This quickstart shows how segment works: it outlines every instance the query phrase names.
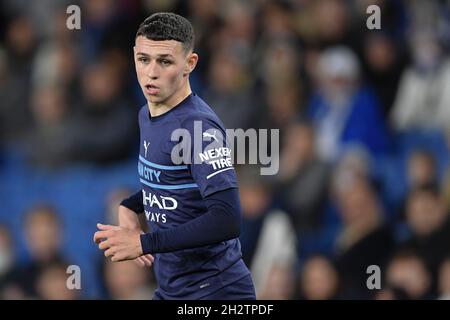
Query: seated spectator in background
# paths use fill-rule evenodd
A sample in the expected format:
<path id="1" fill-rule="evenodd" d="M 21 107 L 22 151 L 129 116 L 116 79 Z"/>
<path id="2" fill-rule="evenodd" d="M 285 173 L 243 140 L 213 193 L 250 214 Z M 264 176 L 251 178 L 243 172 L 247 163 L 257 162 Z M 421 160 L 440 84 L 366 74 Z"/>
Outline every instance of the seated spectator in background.
<path id="1" fill-rule="evenodd" d="M 352 145 L 345 149 L 342 154 L 337 163 L 334 167 L 332 174 L 332 182 L 331 182 L 333 190 L 339 189 L 339 187 L 344 185 L 348 182 L 355 180 L 361 179 L 367 181 L 372 180 L 372 162 L 370 156 L 364 147 L 356 145 Z"/>
<path id="2" fill-rule="evenodd" d="M 265 42 L 261 45 L 256 73 L 257 77 L 258 88 L 262 94 L 262 107 L 257 110 L 255 114 L 258 123 L 256 126 L 264 128 L 284 128 L 296 120 L 304 111 L 304 104 L 303 99 L 304 85 L 301 80 L 299 75 L 301 70 L 300 63 L 302 59 L 300 50 L 292 42 L 281 39 L 278 39 L 273 41 Z M 283 136 L 283 130 L 279 133 Z"/>
<path id="3" fill-rule="evenodd" d="M 441 264 L 439 268 L 438 285 L 438 298 L 442 300 L 450 300 L 450 257 L 447 257 Z"/>
<path id="4" fill-rule="evenodd" d="M 267 88 L 273 88 L 278 86 L 289 85 L 293 84 L 298 86 L 299 76 L 299 72 L 301 67 L 299 58 L 300 52 L 298 47 L 296 47 L 294 43 L 285 38 L 278 38 L 265 42 L 261 42 L 265 44 L 260 49 L 260 63 L 258 67 L 257 73 L 263 85 Z"/>
<path id="5" fill-rule="evenodd" d="M 247 166 L 238 168 L 237 172 L 240 188 L 241 209 L 243 217 L 242 228 L 240 238 L 244 262 L 251 269 L 257 297 L 265 295 L 269 300 L 268 296 L 285 296 L 280 292 L 270 292 L 266 291 L 274 289 L 271 284 L 285 281 L 284 274 L 276 273 L 292 273 L 296 258 L 296 247 L 295 232 L 288 215 L 281 210 L 274 208 L 270 186 L 258 174 L 258 168 Z M 288 290 L 290 296 L 292 290 Z"/>
<path id="6" fill-rule="evenodd" d="M 122 95 L 122 80 L 123 75 L 114 64 L 114 62 L 104 59 L 88 67 L 82 75 L 82 98 L 77 105 L 68 125 L 65 136 L 70 144 L 70 159 L 74 161 L 104 163 L 124 159 L 129 156 L 135 144 L 133 144 L 134 138 L 138 133 L 137 118 L 133 108 Z"/>
<path id="7" fill-rule="evenodd" d="M 286 128 L 284 136 L 282 149 L 280 157 L 280 170 L 276 177 L 276 196 L 281 203 L 282 208 L 287 212 L 292 219 L 293 224 L 299 237 L 305 232 L 312 232 L 317 229 L 322 225 L 324 205 L 327 196 L 330 168 L 328 164 L 323 161 L 317 156 L 315 146 L 315 133 L 313 128 L 309 123 L 303 122 L 297 122 Z"/>
<path id="8" fill-rule="evenodd" d="M 320 0 L 318 1 L 307 1 L 297 2 L 301 6 L 293 13 L 298 15 L 296 24 L 299 32 L 304 40 L 311 46 L 315 46 L 322 48 L 337 44 L 355 44 L 355 31 L 352 25 L 354 21 L 351 18 L 352 13 L 350 10 L 351 8 L 347 2 L 338 0 Z"/>
<path id="9" fill-rule="evenodd" d="M 238 53 L 226 49 L 224 50 L 216 50 L 211 58 L 208 76 L 208 85 L 206 88 L 204 97 L 206 102 L 213 106 L 214 110 L 223 122 L 226 128 L 239 128 L 246 129 L 252 126 L 252 121 L 256 112 L 259 111 L 254 107 L 259 104 L 255 101 L 259 98 L 253 94 L 252 89 L 253 84 L 250 74 Z"/>
<path id="10" fill-rule="evenodd" d="M 75 289 L 71 289 L 67 287 L 67 282 L 69 275 L 66 271 L 67 271 L 68 265 L 63 263 L 58 262 L 54 262 L 47 265 L 38 273 L 36 281 L 36 298 L 43 300 L 74 300 L 78 298 L 79 290 Z"/>
<path id="11" fill-rule="evenodd" d="M 303 266 L 300 275 L 299 291 L 297 298 L 308 300 L 326 300 L 339 299 L 339 275 L 334 265 L 327 257 L 321 256 L 313 256 L 308 259 Z"/>
<path id="12" fill-rule="evenodd" d="M 314 124 L 317 134 L 317 145 L 319 154 L 324 160 L 335 161 L 347 144 L 359 144 L 365 147 L 373 157 L 388 152 L 388 136 L 382 114 L 382 108 L 373 92 L 359 83 L 360 69 L 358 58 L 351 50 L 345 47 L 332 47 L 322 52 L 318 60 L 318 80 L 317 87 L 310 101 L 308 113 Z"/>
<path id="13" fill-rule="evenodd" d="M 403 298 L 416 300 L 425 299 L 432 299 L 433 297 L 431 290 L 432 283 L 431 276 L 422 258 L 418 254 L 413 251 L 400 251 L 395 254 L 388 264 L 386 278 L 386 285 L 390 288 L 396 288 L 405 294 Z"/>
<path id="14" fill-rule="evenodd" d="M 450 253 L 450 220 L 442 198 L 437 188 L 433 186 L 426 185 L 418 187 L 410 192 L 407 201 L 405 214 L 407 227 L 409 228 L 410 234 L 399 244 L 406 247 L 412 248 L 416 251 L 423 257 L 424 261 L 434 277 L 436 276 L 438 267 L 446 256 Z"/>
<path id="15" fill-rule="evenodd" d="M 402 76 L 392 112 L 391 117 L 391 121 L 394 128 L 401 131 L 416 129 L 448 129 L 450 125 L 450 89 L 450 60 L 443 50 L 442 45 L 437 37 L 436 33 L 430 30 L 417 29 L 413 34 L 411 43 L 413 60 L 413 64 L 405 70 Z"/>
<path id="16" fill-rule="evenodd" d="M 108 299 L 119 300 L 151 300 L 154 292 L 156 288 L 156 284 L 153 275 L 151 278 L 152 269 L 145 267 L 139 267 L 134 261 L 125 261 L 117 263 L 114 263 L 109 260 L 105 260 L 104 273 L 105 283 L 108 294 Z"/>
<path id="17" fill-rule="evenodd" d="M 2 278 L 10 271 L 12 266 L 14 262 L 14 254 L 12 244 L 12 240 L 8 230 L 6 226 L 0 224 L 0 284 Z"/>
<path id="18" fill-rule="evenodd" d="M 268 189 L 270 187 L 265 183 L 261 183 L 260 179 L 256 180 L 258 177 L 258 173 L 248 166 L 244 167 L 237 167 L 237 175 L 240 187 L 239 190 L 241 203 L 242 219 L 242 228 L 240 236 L 241 247 L 244 261 L 249 268 L 253 260 L 260 236 L 262 227 L 265 219 L 269 212 L 273 210 L 272 206 L 273 202 L 272 197 Z"/>
<path id="19" fill-rule="evenodd" d="M 33 131 L 28 137 L 26 145 L 29 161 L 33 164 L 41 167 L 52 168 L 59 167 L 69 162 L 71 149 L 70 138 L 66 136 L 69 112 L 69 109 L 66 95 L 62 87 L 56 86 L 49 86 L 47 87 L 38 87 L 32 94 L 31 105 L 31 109 L 33 116 Z"/>
<path id="20" fill-rule="evenodd" d="M 17 266 L 15 263 L 14 250 L 10 233 L 5 225 L 0 225 L 0 300 L 7 299 L 22 299 L 26 298 L 25 293 L 19 286 L 16 282 L 15 283 L 16 278 L 15 274 Z"/>
<path id="21" fill-rule="evenodd" d="M 410 152 L 403 168 L 405 175 L 405 184 L 402 183 L 401 179 L 398 179 L 393 182 L 400 184 L 401 187 L 394 203 L 399 205 L 395 211 L 402 213 L 401 212 L 405 211 L 406 202 L 409 192 L 420 187 L 430 185 L 438 185 L 438 177 L 436 161 L 433 154 L 424 149 L 419 149 L 419 148 Z"/>
<path id="22" fill-rule="evenodd" d="M 295 277 L 292 266 L 282 263 L 278 263 L 276 262 L 271 265 L 264 283 L 262 285 L 257 292 L 258 299 L 265 300 L 289 300 L 293 299 L 293 297 L 295 286 Z"/>
<path id="23" fill-rule="evenodd" d="M 10 18 L 5 27 L 4 40 L 0 43 L 0 47 L 4 47 L 4 51 L 0 48 L 0 141 L 14 146 L 18 142 L 25 137 L 30 128 L 31 116 L 29 108 L 30 89 L 31 78 L 30 71 L 37 45 L 37 37 L 31 19 L 26 15 L 22 13 Z"/>
<path id="24" fill-rule="evenodd" d="M 55 167 L 75 162 L 93 162 L 100 163 L 123 159 L 129 155 L 134 146 L 132 142 L 137 132 L 137 122 L 132 108 L 121 95 L 121 81 L 122 73 L 119 61 L 112 55 L 105 55 L 106 58 L 88 67 L 82 75 L 82 98 L 77 102 L 75 107 L 69 105 L 69 98 L 65 88 L 59 85 L 37 85 L 32 96 L 31 107 L 35 124 L 33 132 L 30 136 L 27 143 L 30 160 L 37 165 L 48 167 Z M 55 79 L 46 81 L 55 82 Z"/>
<path id="25" fill-rule="evenodd" d="M 374 294 L 374 300 L 406 300 L 410 299 L 408 295 L 404 289 L 396 287 L 390 286 L 384 286 Z"/>
<path id="26" fill-rule="evenodd" d="M 53 39 L 41 45 L 40 45 L 33 61 L 32 78 L 32 84 L 33 92 L 39 91 L 39 89 L 49 87 L 59 87 L 67 92 L 69 103 L 79 94 L 78 85 L 78 74 L 80 62 L 78 60 L 78 53 L 76 45 L 70 41 L 61 39 Z M 64 23 L 64 29 L 67 29 Z"/>
<path id="27" fill-rule="evenodd" d="M 436 184 L 438 183 L 437 178 L 438 178 L 437 171 L 436 163 L 433 155 L 425 150 L 414 150 L 410 155 L 408 161 L 407 167 L 408 183 L 408 188 L 411 190 L 423 186 Z"/>
<path id="28" fill-rule="evenodd" d="M 342 292 L 343 298 L 352 299 L 371 298 L 374 293 L 366 287 L 367 274 L 366 271 L 368 266 L 373 265 L 377 265 L 383 268 L 393 247 L 394 243 L 390 228 L 384 223 L 382 210 L 378 201 L 376 193 L 369 181 L 361 178 L 349 178 L 344 181 L 340 181 L 339 186 L 334 191 L 337 198 L 338 210 L 343 223 L 342 229 L 335 242 L 335 253 L 336 263 L 341 279 Z"/>
<path id="29" fill-rule="evenodd" d="M 442 190 L 445 203 L 447 210 L 450 210 L 450 164 L 449 164 L 446 170 L 446 172 L 443 178 L 442 183 Z M 449 130 L 447 138 L 448 148 L 449 152 L 450 150 L 450 130 Z"/>
<path id="30" fill-rule="evenodd" d="M 365 34 L 364 39 L 363 56 L 365 64 L 365 73 L 369 82 L 373 85 L 375 92 L 379 98 L 384 112 L 384 119 L 389 119 L 390 114 L 397 91 L 401 75 L 405 67 L 405 54 L 401 48 L 402 44 L 396 42 L 395 37 L 383 31 L 376 33 L 372 30 L 371 32 Z M 366 20 L 366 16 L 363 16 L 365 25 Z"/>
<path id="31" fill-rule="evenodd" d="M 26 216 L 25 220 L 24 229 L 27 248 L 30 258 L 29 262 L 18 270 L 16 280 L 27 296 L 36 297 L 37 293 L 38 277 L 43 270 L 55 263 L 68 265 L 63 256 L 62 247 L 63 228 L 57 211 L 53 208 L 46 204 L 42 204 L 32 208 Z"/>
<path id="32" fill-rule="evenodd" d="M 280 136 L 282 139 L 285 132 L 285 128 L 292 124 L 298 119 L 302 112 L 300 93 L 296 83 L 288 83 L 284 84 L 275 85 L 266 89 L 264 94 L 265 98 L 264 105 L 264 109 L 257 116 L 258 120 L 256 126 L 260 128 L 269 128 L 280 129 Z"/>

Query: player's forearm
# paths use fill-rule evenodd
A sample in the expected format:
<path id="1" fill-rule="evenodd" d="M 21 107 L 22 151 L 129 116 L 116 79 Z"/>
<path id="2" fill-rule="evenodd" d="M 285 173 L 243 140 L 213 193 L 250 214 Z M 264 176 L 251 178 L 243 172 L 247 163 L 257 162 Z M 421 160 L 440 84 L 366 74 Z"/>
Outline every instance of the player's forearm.
<path id="1" fill-rule="evenodd" d="M 239 237 L 240 233 L 241 216 L 238 189 L 233 188 L 218 192 L 210 196 L 205 199 L 208 209 L 206 213 L 195 219 L 184 224 L 171 229 L 161 230 L 151 233 L 141 235 L 141 243 L 144 254 L 149 253 L 160 253 L 192 248 L 217 243 Z"/>
<path id="2" fill-rule="evenodd" d="M 118 217 L 119 225 L 122 227 L 130 229 L 141 229 L 139 219 L 136 213 L 128 208 L 124 206 L 120 205 L 119 208 L 118 213 Z"/>
<path id="3" fill-rule="evenodd" d="M 118 214 L 119 225 L 126 228 L 133 229 L 140 229 L 141 227 L 139 219 L 137 214 L 144 212 L 142 197 L 142 191 L 140 190 L 128 198 L 123 200 L 120 204 Z"/>

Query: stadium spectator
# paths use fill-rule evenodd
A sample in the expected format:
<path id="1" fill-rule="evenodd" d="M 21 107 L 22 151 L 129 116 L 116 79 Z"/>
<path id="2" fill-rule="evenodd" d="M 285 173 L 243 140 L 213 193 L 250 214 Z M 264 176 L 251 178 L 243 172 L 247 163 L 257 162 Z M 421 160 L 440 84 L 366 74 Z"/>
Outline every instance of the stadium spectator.
<path id="1" fill-rule="evenodd" d="M 277 263 L 272 264 L 267 273 L 267 278 L 263 284 L 263 286 L 257 293 L 257 298 L 263 300 L 288 300 L 293 299 L 293 296 L 295 288 L 295 275 L 292 266 L 281 263 Z"/>
<path id="2" fill-rule="evenodd" d="M 28 105 L 29 101 L 30 93 L 31 76 L 30 72 L 34 54 L 36 49 L 37 41 L 33 26 L 29 18 L 24 15 L 15 15 L 9 22 L 6 28 L 6 38 L 1 47 L 4 47 L 6 60 L 1 81 L 0 92 L 0 98 L 2 103 L 0 105 L 0 131 L 3 142 L 10 144 L 17 143 L 26 135 L 31 118 L 30 110 Z M 18 88 L 24 88 L 19 91 Z"/>
<path id="3" fill-rule="evenodd" d="M 255 107 L 255 102 L 257 98 L 253 94 L 251 88 L 252 84 L 245 67 L 237 53 L 230 50 L 224 49 L 215 52 L 212 56 L 209 64 L 208 85 L 205 90 L 205 101 L 214 106 L 214 109 L 223 122 L 226 128 L 239 128 L 246 129 L 250 126 Z"/>
<path id="4" fill-rule="evenodd" d="M 67 269 L 69 265 L 59 262 L 54 262 L 47 265 L 41 270 L 38 273 L 36 281 L 36 296 L 35 298 L 43 300 L 74 300 L 79 298 L 79 290 L 75 288 L 70 289 L 67 285 L 68 277 Z"/>
<path id="5" fill-rule="evenodd" d="M 445 54 L 441 44 L 435 33 L 429 30 L 416 30 L 413 34 L 411 42 L 413 60 L 413 64 L 406 69 L 402 76 L 394 105 L 391 119 L 393 127 L 397 130 L 401 131 L 423 129 L 447 129 L 450 122 L 450 108 L 447 107 L 450 103 L 450 93 L 447 89 L 450 84 L 450 61 L 447 55 Z"/>
<path id="6" fill-rule="evenodd" d="M 151 300 L 151 299 L 156 288 L 153 275 L 150 279 L 150 268 L 141 268 L 131 261 L 126 261 L 118 263 L 113 263 L 109 261 L 105 261 L 105 271 L 104 271 L 106 286 L 109 299 L 118 300 Z"/>
<path id="7" fill-rule="evenodd" d="M 447 257 L 441 264 L 439 270 L 438 285 L 438 289 L 439 299 L 444 300 L 450 300 L 450 258 Z"/>
<path id="8" fill-rule="evenodd" d="M 261 179 L 255 169 L 248 166 L 239 168 L 238 174 L 240 186 L 241 209 L 243 214 L 242 231 L 240 238 L 242 242 L 242 251 L 244 260 L 252 272 L 257 297 L 269 299 L 284 296 L 293 294 L 291 289 L 274 288 L 274 282 L 290 281 L 293 279 L 286 279 L 282 273 L 293 274 L 295 265 L 296 245 L 295 231 L 288 216 L 285 212 L 274 207 L 274 202 L 268 182 Z M 272 278 L 271 272 L 275 273 Z"/>
<path id="9" fill-rule="evenodd" d="M 360 68 L 357 56 L 347 47 L 340 46 L 327 49 L 321 54 L 318 62 L 319 82 L 315 93 L 310 100 L 308 112 L 317 132 L 317 146 L 319 154 L 323 159 L 334 162 L 341 154 L 342 150 L 349 144 L 359 144 L 363 146 L 374 156 L 382 155 L 388 151 L 388 135 L 382 115 L 382 111 L 377 98 L 370 89 L 364 87 L 359 83 L 360 73 Z"/>
<path id="10" fill-rule="evenodd" d="M 307 260 L 303 266 L 300 274 L 298 298 L 308 300 L 328 300 L 339 299 L 339 288 L 340 284 L 339 275 L 332 261 L 323 256 L 313 256 Z"/>
<path id="11" fill-rule="evenodd" d="M 19 269 L 16 275 L 18 283 L 27 296 L 35 298 L 38 294 L 39 278 L 42 272 L 55 263 L 68 265 L 65 258 L 62 250 L 63 232 L 63 226 L 60 220 L 59 213 L 53 208 L 47 204 L 35 205 L 30 209 L 25 218 L 24 226 L 25 238 L 28 252 L 30 256 L 29 262 Z"/>
<path id="12" fill-rule="evenodd" d="M 331 170 L 328 164 L 320 159 L 317 155 L 315 147 L 315 134 L 314 130 L 310 124 L 306 122 L 300 122 L 292 125 L 286 128 L 280 158 L 280 169 L 279 173 L 276 177 L 276 195 L 281 205 L 290 216 L 294 227 L 299 237 L 306 232 L 312 232 L 318 229 L 323 223 L 323 218 L 324 204 L 327 199 L 328 186 Z"/>
<path id="13" fill-rule="evenodd" d="M 126 100 L 121 96 L 122 76 L 115 65 L 110 63 L 106 59 L 87 67 L 82 76 L 82 98 L 77 105 L 66 132 L 66 138 L 69 139 L 71 161 L 77 161 L 103 163 L 127 158 L 134 146 L 133 139 L 137 134 L 137 129 L 134 122 L 133 109 Z"/>
<path id="14" fill-rule="evenodd" d="M 407 198 L 406 213 L 406 223 L 411 233 L 400 244 L 406 247 L 413 248 L 418 254 L 422 256 L 428 268 L 435 278 L 438 268 L 445 257 L 450 253 L 450 248 L 443 243 L 450 243 L 450 220 L 441 196 L 437 187 L 426 185 L 417 188 L 411 191 Z"/>
<path id="15" fill-rule="evenodd" d="M 6 226 L 4 225 L 0 225 L 0 299 L 22 299 L 26 298 L 25 293 L 20 287 L 17 283 L 16 268 L 19 267 L 15 259 L 14 247 L 13 246 L 11 236 Z"/>
<path id="16" fill-rule="evenodd" d="M 432 280 L 428 270 L 423 260 L 413 251 L 400 251 L 393 256 L 388 265 L 386 279 L 388 287 L 397 288 L 406 294 L 404 298 L 416 300 L 421 299 L 432 299 L 433 297 L 431 290 Z"/>
<path id="17" fill-rule="evenodd" d="M 343 222 L 343 227 L 337 238 L 335 243 L 336 253 L 336 264 L 341 278 L 342 292 L 343 297 L 352 299 L 365 298 L 372 298 L 373 292 L 366 287 L 367 267 L 371 265 L 376 265 L 383 268 L 394 246 L 394 242 L 389 225 L 384 220 L 384 216 L 374 189 L 367 180 L 359 178 L 353 178 L 340 185 L 336 193 L 339 212 Z"/>
<path id="18" fill-rule="evenodd" d="M 383 109 L 384 119 L 388 121 L 392 108 L 400 80 L 401 75 L 405 67 L 406 61 L 405 54 L 396 41 L 393 35 L 382 33 L 370 33 L 366 35 L 364 39 L 363 56 L 366 78 L 371 83 Z"/>
<path id="19" fill-rule="evenodd" d="M 414 150 L 410 155 L 408 160 L 407 171 L 409 189 L 411 190 L 419 187 L 429 185 L 438 184 L 437 177 L 438 179 L 437 169 L 436 165 L 435 160 L 432 154 L 424 150 Z"/>

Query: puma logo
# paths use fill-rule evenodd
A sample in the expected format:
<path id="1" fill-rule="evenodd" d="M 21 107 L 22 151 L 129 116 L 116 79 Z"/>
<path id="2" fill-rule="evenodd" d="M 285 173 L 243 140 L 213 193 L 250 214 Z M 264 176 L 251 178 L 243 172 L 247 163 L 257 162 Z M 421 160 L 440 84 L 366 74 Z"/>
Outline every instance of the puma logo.
<path id="1" fill-rule="evenodd" d="M 212 138 L 217 142 L 219 142 L 215 135 L 216 135 L 216 131 L 215 129 L 213 134 L 211 134 L 207 132 L 203 132 L 203 138 L 208 138 L 206 137 Z"/>

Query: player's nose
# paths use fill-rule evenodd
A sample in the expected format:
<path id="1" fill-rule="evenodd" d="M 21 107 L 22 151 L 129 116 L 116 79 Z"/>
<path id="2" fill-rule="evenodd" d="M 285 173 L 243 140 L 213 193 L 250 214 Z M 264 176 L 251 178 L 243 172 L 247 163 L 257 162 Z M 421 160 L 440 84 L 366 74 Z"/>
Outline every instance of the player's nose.
<path id="1" fill-rule="evenodd" d="M 147 77 L 151 79 L 157 79 L 159 76 L 159 72 L 157 63 L 153 62 L 148 65 L 146 72 Z"/>

